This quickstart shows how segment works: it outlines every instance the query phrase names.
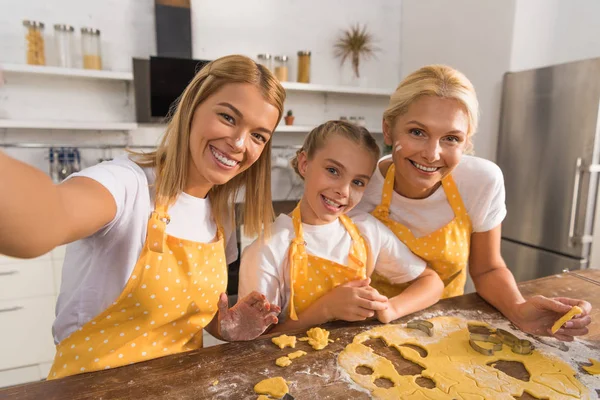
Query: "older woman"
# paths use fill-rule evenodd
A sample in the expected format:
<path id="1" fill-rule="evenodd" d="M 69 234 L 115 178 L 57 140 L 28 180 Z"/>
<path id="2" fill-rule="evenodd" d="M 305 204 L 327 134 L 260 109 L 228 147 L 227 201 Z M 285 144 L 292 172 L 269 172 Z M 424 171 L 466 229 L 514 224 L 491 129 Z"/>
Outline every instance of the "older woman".
<path id="1" fill-rule="evenodd" d="M 584 312 L 565 325 L 553 335 L 560 340 L 571 341 L 574 336 L 586 334 L 591 306 L 587 301 L 565 298 L 548 298 L 541 296 L 524 299 L 500 253 L 501 223 L 506 214 L 504 184 L 501 170 L 492 162 L 466 154 L 472 149 L 472 137 L 478 125 L 478 101 L 472 84 L 463 74 L 447 66 L 431 65 L 419 69 L 404 79 L 391 97 L 389 105 L 383 116 L 384 142 L 392 147 L 392 155 L 381 159 L 358 209 L 372 213 L 385 224 L 416 254 L 425 260 L 441 277 L 445 286 L 443 297 L 451 297 L 463 294 L 468 269 L 478 293 L 523 331 L 540 335 L 551 335 L 550 328 L 557 319 L 577 304 Z M 375 277 L 372 284 L 385 295 L 393 295 L 404 288 L 391 285 L 383 279 Z"/>

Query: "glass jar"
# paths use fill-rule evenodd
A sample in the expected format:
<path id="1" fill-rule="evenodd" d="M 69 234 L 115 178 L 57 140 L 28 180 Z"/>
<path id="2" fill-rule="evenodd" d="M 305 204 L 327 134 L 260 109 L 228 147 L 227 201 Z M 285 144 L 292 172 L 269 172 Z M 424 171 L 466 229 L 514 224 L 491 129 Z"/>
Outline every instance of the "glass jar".
<path id="1" fill-rule="evenodd" d="M 61 67 L 72 68 L 73 66 L 73 47 L 74 29 L 72 26 L 63 24 L 55 24 L 54 27 L 55 44 L 56 48 L 57 65 Z"/>
<path id="2" fill-rule="evenodd" d="M 100 35 L 100 31 L 94 28 L 84 27 L 81 30 L 83 65 L 83 69 L 93 69 L 98 70 L 102 69 L 101 48 Z"/>
<path id="3" fill-rule="evenodd" d="M 45 55 L 44 36 L 43 38 L 44 23 L 36 21 L 24 20 L 23 24 L 26 30 L 25 32 L 26 48 L 26 63 L 32 65 L 46 65 Z"/>
<path id="4" fill-rule="evenodd" d="M 276 56 L 274 57 L 275 63 L 275 68 L 274 73 L 280 82 L 288 81 L 288 57 L 284 55 L 280 55 L 282 56 Z"/>
<path id="5" fill-rule="evenodd" d="M 298 54 L 298 65 L 297 78 L 297 82 L 304 83 L 310 83 L 310 69 L 311 51 L 298 51 L 297 56 Z"/>
<path id="6" fill-rule="evenodd" d="M 273 58 L 271 54 L 267 53 L 263 54 L 259 54 L 257 55 L 258 63 L 262 65 L 266 68 L 270 70 L 272 72 L 274 71 L 273 64 Z"/>

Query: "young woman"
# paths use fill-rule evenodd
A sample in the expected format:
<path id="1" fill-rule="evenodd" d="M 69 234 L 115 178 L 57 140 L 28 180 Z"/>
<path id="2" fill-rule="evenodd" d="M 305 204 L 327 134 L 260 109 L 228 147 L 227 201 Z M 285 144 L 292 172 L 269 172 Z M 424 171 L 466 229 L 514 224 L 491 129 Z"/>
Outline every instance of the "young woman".
<path id="1" fill-rule="evenodd" d="M 513 276 L 505 264 L 500 253 L 501 223 L 506 214 L 504 185 L 501 170 L 492 162 L 466 154 L 472 147 L 472 137 L 478 125 L 478 103 L 472 83 L 460 72 L 444 65 L 432 65 L 421 68 L 405 78 L 391 97 L 389 105 L 383 116 L 384 141 L 393 148 L 392 155 L 381 159 L 361 203 L 356 209 L 372 213 L 387 226 L 417 255 L 424 259 L 439 275 L 444 283 L 443 298 L 463 294 L 468 269 L 479 294 L 525 332 L 541 335 L 551 335 L 550 328 L 557 319 L 577 304 L 584 312 L 561 329 L 554 335 L 559 339 L 569 341 L 575 336 L 587 334 L 591 305 L 583 300 L 537 296 L 525 300 L 519 292 Z M 385 294 L 392 295 L 403 289 L 375 276 L 373 285 Z"/>
<path id="2" fill-rule="evenodd" d="M 230 310 L 227 306 L 227 262 L 237 257 L 233 223 L 233 200 L 240 187 L 246 190 L 245 226 L 251 232 L 269 228 L 272 218 L 270 187 L 270 140 L 282 114 L 285 91 L 267 69 L 242 56 L 227 56 L 209 63 L 195 76 L 181 96 L 167 128 L 166 135 L 154 153 L 134 154 L 89 168 L 54 186 L 47 175 L 0 153 L 0 206 L 0 253 L 18 257 L 35 257 L 68 242 L 53 332 L 58 350 L 48 379 L 120 366 L 202 347 L 202 328 L 225 340 L 249 340 L 259 335 L 271 324 L 277 322 L 278 307 L 272 307 L 259 293 L 251 293 Z"/>
<path id="3" fill-rule="evenodd" d="M 369 214 L 363 213 L 350 218 L 346 215 L 360 200 L 376 165 L 379 155 L 379 149 L 374 139 L 364 128 L 340 121 L 329 121 L 310 132 L 292 165 L 305 182 L 303 197 L 291 215 L 281 215 L 275 220 L 272 237 L 257 239 L 244 253 L 241 264 L 239 295 L 257 291 L 263 293 L 271 303 L 283 307 L 282 318 L 290 317 L 273 328 L 275 332 L 306 328 L 335 319 L 358 321 L 376 315 L 381 322 L 388 322 L 438 302 L 443 286 L 439 277 L 401 243 L 391 231 Z M 411 282 L 405 292 L 388 300 L 369 285 L 369 277 L 374 269 L 394 283 Z"/>

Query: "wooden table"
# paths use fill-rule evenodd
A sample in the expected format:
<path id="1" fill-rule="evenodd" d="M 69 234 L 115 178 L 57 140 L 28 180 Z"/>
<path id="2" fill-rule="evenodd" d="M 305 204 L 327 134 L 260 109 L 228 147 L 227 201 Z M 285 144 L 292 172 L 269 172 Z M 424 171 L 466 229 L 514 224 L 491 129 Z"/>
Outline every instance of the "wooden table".
<path id="1" fill-rule="evenodd" d="M 0 399 L 205 399 L 256 399 L 253 389 L 254 384 L 267 377 L 280 376 L 292 382 L 291 393 L 297 399 L 369 399 L 368 395 L 352 388 L 341 377 L 337 367 L 337 355 L 352 339 L 355 335 L 377 324 L 376 322 L 354 323 L 336 322 L 325 325 L 335 341 L 322 351 L 314 351 L 304 342 L 300 342 L 295 348 L 307 351 L 307 355 L 294 361 L 291 366 L 284 368 L 277 367 L 274 363 L 276 358 L 288 353 L 289 349 L 281 350 L 272 344 L 269 336 L 250 342 L 226 344 L 110 370 L 78 375 L 54 381 L 27 384 L 0 390 Z M 525 296 L 540 294 L 547 296 L 562 296 L 584 298 L 593 305 L 590 334 L 583 338 L 592 341 L 592 347 L 600 350 L 600 287 L 571 274 L 562 274 L 522 283 L 518 285 Z M 422 313 L 427 313 L 452 310 L 477 310 L 486 315 L 498 317 L 498 313 L 475 293 L 442 301 Z M 396 367 L 401 374 L 417 374 L 419 367 L 402 359 L 395 359 Z M 600 270 L 588 270 L 578 272 L 584 276 L 600 281 Z M 389 350 L 380 345 L 377 351 L 384 353 Z M 412 315 L 398 321 L 403 322 L 418 315 Z"/>

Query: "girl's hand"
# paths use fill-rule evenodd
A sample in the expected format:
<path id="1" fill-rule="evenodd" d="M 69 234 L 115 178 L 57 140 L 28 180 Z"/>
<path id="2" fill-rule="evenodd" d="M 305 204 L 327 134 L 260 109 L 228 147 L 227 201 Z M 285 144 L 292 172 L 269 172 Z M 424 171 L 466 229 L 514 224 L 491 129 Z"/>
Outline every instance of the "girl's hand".
<path id="1" fill-rule="evenodd" d="M 564 341 L 573 341 L 575 336 L 584 335 L 588 333 L 587 325 L 591 324 L 591 318 L 589 315 L 592 307 L 587 301 L 562 297 L 552 298 L 548 298 L 538 295 L 530 298 L 525 302 L 518 305 L 515 313 L 515 317 L 512 322 L 523 331 L 532 334 L 543 336 L 553 336 L 558 339 Z M 553 335 L 551 332 L 551 327 L 556 321 L 570 310 L 573 306 L 577 306 L 581 308 L 583 313 L 575 316 L 572 320 L 567 322 Z"/>
<path id="2" fill-rule="evenodd" d="M 278 321 L 277 315 L 281 312 L 280 307 L 276 305 L 272 305 L 267 301 L 265 296 L 255 291 L 254 291 L 236 303 L 231 309 L 228 306 L 227 294 L 221 292 L 218 305 L 218 333 L 225 341 L 245 341 L 252 340 L 259 336 L 272 324 L 276 324 Z"/>
<path id="3" fill-rule="evenodd" d="M 355 280 L 339 286 L 335 288 L 321 298 L 325 309 L 325 313 L 329 321 L 335 319 L 349 321 L 361 321 L 374 316 L 376 312 L 387 309 L 388 305 L 388 298 L 378 293 L 378 291 L 370 286 L 370 278 L 361 280 Z"/>
<path id="4" fill-rule="evenodd" d="M 391 322 L 399 318 L 396 310 L 394 310 L 393 305 L 390 303 L 386 309 L 376 311 L 376 316 L 379 321 L 384 324 L 390 323 Z"/>

